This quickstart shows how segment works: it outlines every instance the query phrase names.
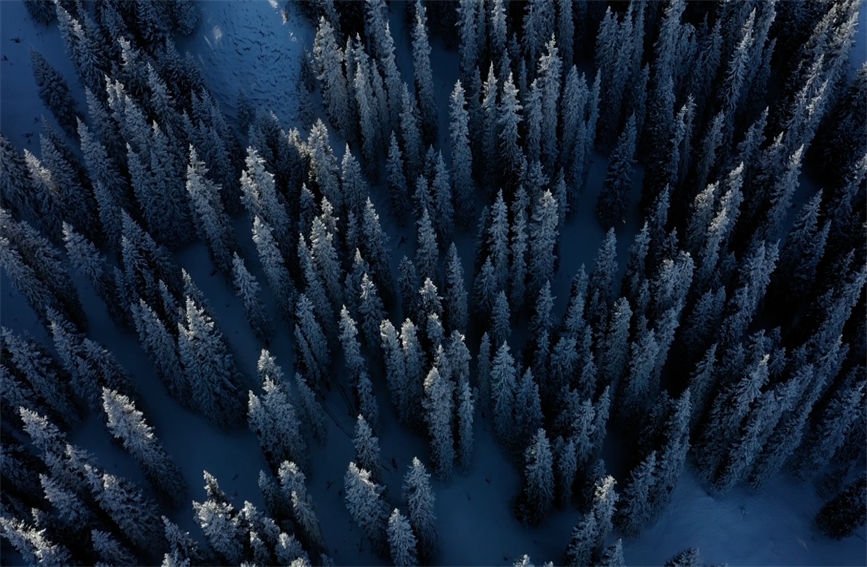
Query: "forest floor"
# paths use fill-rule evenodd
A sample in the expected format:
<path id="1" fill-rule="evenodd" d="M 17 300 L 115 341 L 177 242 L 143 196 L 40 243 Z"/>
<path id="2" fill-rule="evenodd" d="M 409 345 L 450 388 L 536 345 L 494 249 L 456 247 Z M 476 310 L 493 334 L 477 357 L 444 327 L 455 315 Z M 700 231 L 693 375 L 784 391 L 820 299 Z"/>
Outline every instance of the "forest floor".
<path id="1" fill-rule="evenodd" d="M 821 501 L 813 486 L 782 477 L 758 492 L 740 488 L 720 497 L 711 495 L 687 466 L 664 514 L 639 537 L 623 541 L 627 565 L 659 565 L 685 547 L 699 547 L 704 562 L 737 565 L 865 565 L 865 530 L 840 542 L 824 538 L 811 523 Z M 232 117 L 240 88 L 256 108 L 272 110 L 286 129 L 293 125 L 298 111 L 293 98 L 303 50 L 312 46 L 313 30 L 309 22 L 281 1 L 234 2 L 202 1 L 202 25 L 194 35 L 179 43 L 179 51 L 193 53 L 214 96 Z M 573 509 L 555 511 L 541 526 L 529 528 L 516 521 L 510 505 L 520 488 L 520 475 L 509 456 L 494 443 L 486 421 L 477 411 L 473 468 L 446 481 L 434 480 L 439 536 L 438 564 L 508 565 L 526 553 L 538 564 L 549 559 L 558 562 L 580 513 Z M 204 500 L 202 469 L 212 472 L 238 509 L 246 499 L 261 507 L 262 499 L 256 482 L 259 470 L 267 467 L 255 436 L 247 430 L 217 431 L 168 396 L 133 334 L 117 329 L 88 283 L 76 282 L 89 320 L 89 335 L 110 349 L 131 375 L 141 399 L 140 408 L 180 468 L 190 489 L 189 500 Z M 18 148 L 38 149 L 38 116 L 44 112 L 30 72 L 29 47 L 37 48 L 68 80 L 74 95 L 82 93 L 56 30 L 33 25 L 20 1 L 0 1 L 3 61 L 0 79 L 2 132 Z M 329 553 L 337 564 L 382 564 L 345 509 L 342 492 L 344 471 L 353 458 L 352 435 L 354 420 L 343 396 L 335 390 L 325 400 L 329 429 L 326 445 L 311 444 L 312 462 L 309 485 Z M 255 364 L 261 347 L 247 324 L 241 304 L 223 277 L 214 271 L 203 243 L 182 249 L 175 257 L 208 297 L 218 325 L 227 338 L 246 378 L 245 388 L 258 391 Z M 563 314 L 571 278 L 582 263 L 590 269 L 603 236 L 592 211 L 607 164 L 605 158 L 595 154 L 585 195 L 561 234 L 559 271 L 553 284 L 556 316 Z M 425 440 L 396 423 L 381 376 L 373 376 L 380 410 L 379 436 L 385 468 L 386 500 L 406 510 L 400 493 L 403 474 L 414 456 L 429 462 Z M 93 452 L 106 469 L 146 484 L 135 462 L 108 436 L 102 415 L 91 416 L 72 436 L 72 441 Z M 50 338 L 4 273 L 0 277 L 0 316 L 1 324 L 50 344 Z M 440 140 L 447 137 L 448 97 L 457 75 L 456 55 L 432 37 L 432 56 L 440 118 Z M 371 189 L 385 229 L 390 234 L 394 267 L 402 254 L 413 254 L 414 227 L 399 228 L 386 206 L 387 198 L 378 186 Z M 402 4 L 394 1 L 389 9 L 399 65 L 406 78 L 411 79 L 411 57 Z M 291 331 L 283 326 L 268 345 L 289 378 L 294 364 Z M 263 281 L 246 218 L 236 219 L 237 235 L 249 267 Z M 471 286 L 475 242 L 473 233 L 457 238 L 465 269 L 466 285 Z M 618 232 L 618 253 L 621 270 L 638 223 L 636 212 Z M 188 503 L 173 512 L 172 518 L 199 539 L 202 535 Z M 335 153 L 342 154 L 342 145 L 335 144 Z"/>

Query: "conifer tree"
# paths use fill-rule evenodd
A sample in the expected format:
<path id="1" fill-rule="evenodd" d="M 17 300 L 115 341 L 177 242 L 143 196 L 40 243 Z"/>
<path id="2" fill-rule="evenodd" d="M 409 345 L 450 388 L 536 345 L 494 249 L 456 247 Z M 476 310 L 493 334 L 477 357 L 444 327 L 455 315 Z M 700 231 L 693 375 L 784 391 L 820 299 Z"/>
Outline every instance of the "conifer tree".
<path id="1" fill-rule="evenodd" d="M 265 312 L 260 293 L 261 289 L 257 280 L 248 270 L 242 258 L 235 252 L 232 259 L 232 278 L 236 294 L 242 300 L 250 325 L 257 337 L 264 340 L 271 334 L 271 324 Z"/>
<path id="2" fill-rule="evenodd" d="M 436 548 L 438 536 L 436 527 L 435 498 L 430 486 L 430 476 L 425 467 L 418 458 L 414 457 L 409 469 L 404 477 L 403 492 L 407 505 L 409 521 L 418 541 L 419 560 L 428 562 L 433 556 Z"/>
<path id="3" fill-rule="evenodd" d="M 387 530 L 388 538 L 392 561 L 396 567 L 411 567 L 418 564 L 416 548 L 417 542 L 411 526 L 408 520 L 395 508 L 389 518 Z"/>
<path id="4" fill-rule="evenodd" d="M 297 299 L 294 334 L 297 348 L 301 355 L 300 358 L 308 375 L 313 377 L 317 386 L 322 386 L 327 379 L 326 371 L 330 364 L 329 355 L 329 349 L 325 334 L 314 313 L 313 304 L 303 292 Z"/>
<path id="5" fill-rule="evenodd" d="M 631 189 L 637 133 L 634 114 L 632 115 L 626 124 L 619 138 L 614 151 L 611 156 L 603 188 L 597 203 L 596 211 L 597 217 L 604 228 L 610 228 L 616 224 L 624 221 L 628 205 L 628 196 Z"/>
<path id="6" fill-rule="evenodd" d="M 411 30 L 413 65 L 416 93 L 421 113 L 422 130 L 427 141 L 435 138 L 437 129 L 436 120 L 436 108 L 430 58 L 430 46 L 428 41 L 427 10 L 421 2 L 417 0 L 413 8 L 414 22 Z"/>
<path id="7" fill-rule="evenodd" d="M 630 474 L 629 482 L 623 492 L 615 517 L 615 521 L 620 529 L 627 534 L 636 534 L 649 518 L 653 510 L 653 504 L 650 500 L 653 486 L 656 482 L 656 451 L 652 451 Z"/>
<path id="8" fill-rule="evenodd" d="M 508 301 L 504 293 L 500 291 L 496 299 L 492 310 L 490 332 L 491 338 L 494 344 L 501 344 L 509 339 L 511 334 L 511 315 Z"/>
<path id="9" fill-rule="evenodd" d="M 35 342 L 17 335 L 5 328 L 0 328 L 0 346 L 4 360 L 3 365 L 6 371 L 11 371 L 21 375 L 25 379 L 32 390 L 66 423 L 74 423 L 79 419 L 78 410 L 75 406 L 67 384 L 61 378 L 61 368 L 42 346 Z"/>
<path id="10" fill-rule="evenodd" d="M 816 523 L 822 532 L 835 539 L 841 539 L 853 533 L 857 527 L 865 525 L 865 514 L 864 509 L 867 504 L 867 477 L 862 473 L 859 477 L 848 485 L 838 494 L 823 505 L 816 517 Z"/>
<path id="11" fill-rule="evenodd" d="M 281 491 L 289 505 L 292 519 L 300 529 L 302 538 L 308 546 L 315 548 L 321 548 L 323 544 L 319 521 L 314 510 L 312 498 L 307 490 L 306 481 L 306 476 L 296 463 L 285 460 L 280 466 L 278 472 Z"/>
<path id="12" fill-rule="evenodd" d="M 371 380 L 366 371 L 362 371 L 358 377 L 355 386 L 356 399 L 360 414 L 364 416 L 369 423 L 376 425 L 379 419 L 379 411 Z"/>
<path id="13" fill-rule="evenodd" d="M 417 249 L 416 256 L 416 264 L 420 276 L 437 279 L 439 254 L 438 242 L 436 237 L 428 210 L 425 208 L 418 223 Z"/>
<path id="14" fill-rule="evenodd" d="M 196 518 L 211 546 L 221 559 L 228 562 L 241 562 L 244 551 L 244 535 L 243 530 L 233 506 L 229 502 L 224 492 L 220 489 L 216 479 L 208 472 L 204 470 L 205 487 L 208 498 L 203 502 L 194 501 L 192 505 Z"/>
<path id="15" fill-rule="evenodd" d="M 379 439 L 375 436 L 373 431 L 364 416 L 359 414 L 356 421 L 353 442 L 355 453 L 355 461 L 359 467 L 370 472 L 371 477 L 375 479 L 382 479 L 382 462 L 379 443 Z"/>
<path id="16" fill-rule="evenodd" d="M 544 428 L 539 428 L 524 454 L 525 466 L 521 503 L 525 520 L 531 523 L 537 523 L 543 519 L 548 512 L 553 502 L 554 496 L 554 486 L 553 457 L 548 439 Z"/>
<path id="17" fill-rule="evenodd" d="M 407 200 L 409 196 L 409 191 L 403 164 L 403 157 L 394 132 L 390 134 L 388 155 L 386 163 L 386 172 L 388 183 L 391 207 L 395 216 L 402 225 L 405 221 L 405 216 L 409 211 L 407 205 Z"/>
<path id="18" fill-rule="evenodd" d="M 445 307 L 444 312 L 446 327 L 451 330 L 466 331 L 468 320 L 467 293 L 465 288 L 463 267 L 454 242 L 448 248 L 447 257 L 445 297 Z"/>
<path id="19" fill-rule="evenodd" d="M 493 360 L 490 373 L 490 385 L 491 407 L 493 414 L 496 435 L 503 440 L 507 440 L 512 432 L 513 409 L 517 385 L 515 363 L 507 343 L 503 342 L 499 348 Z"/>
<path id="20" fill-rule="evenodd" d="M 222 335 L 209 315 L 189 297 L 186 297 L 184 322 L 178 324 L 178 350 L 187 381 L 191 386 L 192 401 L 197 410 L 218 425 L 227 425 L 236 421 L 240 416 L 240 404 L 237 398 L 237 372 L 234 360 Z"/>
<path id="21" fill-rule="evenodd" d="M 457 455 L 459 466 L 465 470 L 469 469 L 472 458 L 474 443 L 474 432 L 473 428 L 475 407 L 475 397 L 470 388 L 468 376 L 458 380 L 457 399 Z"/>
<path id="22" fill-rule="evenodd" d="M 306 443 L 301 433 L 299 420 L 284 383 L 283 373 L 276 360 L 266 349 L 262 349 L 257 364 L 257 371 L 263 382 L 263 391 L 261 397 L 251 391 L 248 392 L 248 402 L 247 417 L 250 428 L 257 436 L 267 459 L 275 466 L 285 460 L 292 460 L 302 464 L 308 462 Z"/>
<path id="23" fill-rule="evenodd" d="M 628 339 L 632 312 L 629 302 L 621 296 L 614 304 L 609 325 L 602 344 L 602 349 L 599 355 L 599 370 L 608 383 L 617 384 L 626 367 L 628 355 Z"/>
<path id="24" fill-rule="evenodd" d="M 499 148 L 502 152 L 506 173 L 518 173 L 523 155 L 519 140 L 519 124 L 522 120 L 521 112 L 523 108 L 518 99 L 518 89 L 515 85 L 511 71 L 504 83 L 499 105 L 497 109 L 497 130 L 499 134 Z M 486 155 L 496 155 L 492 153 Z"/>
<path id="25" fill-rule="evenodd" d="M 126 396 L 104 387 L 102 391 L 102 404 L 107 420 L 107 426 L 112 435 L 123 443 L 125 449 L 131 453 L 143 469 L 146 477 L 162 494 L 175 504 L 179 503 L 187 488 L 179 470 L 153 433 L 153 428 L 147 424 L 141 411 L 137 410 L 134 403 Z"/>
<path id="26" fill-rule="evenodd" d="M 434 200 L 433 207 L 436 212 L 435 219 L 439 234 L 442 239 L 448 239 L 452 234 L 454 230 L 454 215 L 453 192 L 449 172 L 442 155 L 439 151 L 436 161 L 433 180 L 430 187 L 432 195 Z"/>
<path id="27" fill-rule="evenodd" d="M 279 249 L 271 227 L 261 217 L 255 216 L 253 220 L 252 233 L 252 238 L 255 245 L 268 283 L 279 307 L 284 316 L 288 318 L 292 311 L 292 305 L 295 290 L 283 256 Z"/>
<path id="28" fill-rule="evenodd" d="M 383 487 L 372 480 L 370 472 L 357 466 L 355 462 L 350 462 L 344 477 L 344 486 L 346 506 L 354 520 L 378 550 L 384 547 L 387 541 L 386 531 L 388 514 L 386 505 L 382 498 Z"/>
<path id="29" fill-rule="evenodd" d="M 377 344 L 377 340 L 379 333 L 379 325 L 385 315 L 383 303 L 379 296 L 376 286 L 367 274 L 363 274 L 360 287 L 359 296 L 359 304 L 358 308 L 360 316 L 363 335 L 367 344 L 371 346 Z"/>
<path id="30" fill-rule="evenodd" d="M 460 81 L 457 81 L 450 97 L 450 117 L 449 130 L 451 149 L 451 160 L 454 177 L 454 190 L 457 218 L 461 226 L 467 226 L 471 220 L 472 214 L 472 201 L 475 190 L 472 177 L 473 161 L 470 145 L 469 115 L 465 107 L 466 103 L 464 90 Z M 471 9 L 474 14 L 476 9 L 470 4 L 461 5 L 462 16 Z M 465 47 L 462 43 L 462 50 L 473 49 L 472 47 Z M 475 63 L 471 68 L 475 69 Z"/>
<path id="31" fill-rule="evenodd" d="M 71 563 L 72 554 L 65 546 L 53 543 L 45 534 L 45 529 L 39 529 L 20 520 L 15 519 L 4 513 L 0 518 L 0 528 L 4 537 L 29 565 L 63 565 Z"/>
<path id="32" fill-rule="evenodd" d="M 540 196 L 533 209 L 529 247 L 530 261 L 529 272 L 532 291 L 539 290 L 545 283 L 553 278 L 557 261 L 558 215 L 558 209 L 560 205 L 549 190 L 545 190 Z"/>
<path id="33" fill-rule="evenodd" d="M 315 394 L 301 375 L 297 372 L 294 376 L 298 402 L 298 408 L 301 415 L 300 421 L 303 427 L 316 439 L 321 442 L 325 440 L 327 432 L 323 409 L 317 400 Z"/>
<path id="34" fill-rule="evenodd" d="M 181 364 L 176 337 L 169 331 L 169 327 L 154 310 L 142 298 L 136 303 L 132 303 L 130 307 L 139 341 L 156 366 L 157 374 L 172 396 L 183 403 L 191 402 L 190 387 Z"/>
<path id="35" fill-rule="evenodd" d="M 404 157 L 406 165 L 406 177 L 411 180 L 421 173 L 422 146 L 421 131 L 418 122 L 418 108 L 406 84 L 403 83 L 401 94 L 401 105 L 400 122 L 401 140 L 403 144 Z"/>
<path id="36" fill-rule="evenodd" d="M 437 474 L 444 478 L 448 478 L 453 470 L 455 457 L 454 450 L 453 426 L 454 418 L 454 385 L 448 377 L 447 368 L 443 368 L 442 372 L 434 365 L 424 380 L 424 398 L 423 403 L 431 444 L 433 458 Z"/>
<path id="37" fill-rule="evenodd" d="M 567 548 L 565 552 L 565 564 L 571 567 L 581 567 L 587 565 L 592 564 L 592 557 L 599 531 L 594 513 L 589 510 L 583 517 L 579 523 L 573 528 Z"/>
<path id="38" fill-rule="evenodd" d="M 353 136 L 355 131 L 352 127 L 350 118 L 348 88 L 346 78 L 343 71 L 344 59 L 344 53 L 337 43 L 333 27 L 325 18 L 321 16 L 314 41 L 313 52 L 317 75 L 322 84 L 327 109 L 332 120 L 346 136 Z"/>
<path id="39" fill-rule="evenodd" d="M 220 194 L 220 187 L 210 180 L 204 162 L 200 161 L 194 148 L 190 146 L 189 164 L 187 168 L 186 189 L 190 199 L 192 212 L 200 234 L 207 242 L 211 256 L 216 266 L 225 273 L 230 274 L 232 267 L 232 259 L 231 255 L 235 246 L 228 217 L 225 212 Z"/>
<path id="40" fill-rule="evenodd" d="M 71 136 L 76 132 L 76 105 L 69 91 L 68 84 L 61 74 L 53 67 L 47 61 L 38 51 L 31 50 L 31 64 L 35 81 L 39 90 L 39 95 L 46 107 L 52 112 L 61 128 Z"/>

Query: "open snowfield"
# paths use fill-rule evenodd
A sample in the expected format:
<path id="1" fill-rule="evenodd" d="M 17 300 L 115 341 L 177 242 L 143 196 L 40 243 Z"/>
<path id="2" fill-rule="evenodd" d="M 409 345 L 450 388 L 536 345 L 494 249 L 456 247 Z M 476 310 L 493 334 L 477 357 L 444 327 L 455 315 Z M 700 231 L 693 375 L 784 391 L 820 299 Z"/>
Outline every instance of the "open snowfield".
<path id="1" fill-rule="evenodd" d="M 627 565 L 659 565 L 686 547 L 698 547 L 705 563 L 739 565 L 867 565 L 867 528 L 839 542 L 823 537 L 812 522 L 823 501 L 812 485 L 781 477 L 758 492 L 741 487 L 717 498 L 701 485 L 688 465 L 664 514 L 637 538 L 623 540 Z M 202 18 L 198 31 L 178 44 L 180 53 L 189 52 L 199 64 L 207 84 L 228 117 L 236 117 L 238 92 L 243 92 L 255 108 L 273 112 L 287 131 L 299 120 L 295 91 L 304 50 L 312 47 L 314 30 L 294 6 L 275 0 L 205 0 L 200 3 Z M 520 488 L 520 475 L 501 448 L 493 440 L 488 422 L 476 413 L 473 468 L 446 481 L 433 480 L 439 533 L 437 563 L 452 565 L 508 565 L 527 553 L 537 565 L 549 560 L 558 563 L 580 512 L 574 509 L 555 511 L 540 526 L 529 528 L 515 520 L 511 505 Z M 219 431 L 169 397 L 133 334 L 117 329 L 89 284 L 79 278 L 76 282 L 89 322 L 88 335 L 111 350 L 132 377 L 140 400 L 137 404 L 183 472 L 191 500 L 203 500 L 202 469 L 212 472 L 237 509 L 247 500 L 262 506 L 256 476 L 267 467 L 255 435 L 246 429 Z M 36 48 L 67 78 L 82 110 L 81 91 L 56 27 L 46 28 L 33 23 L 19 0 L 0 0 L 0 130 L 16 147 L 38 152 L 39 115 L 46 114 L 31 74 L 29 49 Z M 328 439 L 324 445 L 311 443 L 312 465 L 308 483 L 330 557 L 339 565 L 383 564 L 346 511 L 342 489 L 347 463 L 353 459 L 352 432 L 355 421 L 341 392 L 334 390 L 326 400 Z M 256 363 L 261 346 L 247 324 L 243 306 L 221 274 L 216 273 L 202 242 L 177 252 L 176 259 L 203 291 L 247 379 L 243 388 L 257 390 Z M 593 209 L 608 163 L 604 157 L 595 153 L 589 180 L 578 209 L 561 233 L 558 274 L 552 283 L 557 318 L 565 311 L 571 278 L 582 263 L 590 269 L 604 233 L 595 221 Z M 380 412 L 379 435 L 385 467 L 386 500 L 405 510 L 401 491 L 402 478 L 414 455 L 428 461 L 427 442 L 398 424 L 381 375 L 373 376 Z M 147 486 L 136 464 L 107 434 L 103 415 L 92 416 L 72 436 L 73 442 L 93 452 L 102 466 Z M 26 332 L 47 345 L 51 340 L 22 296 L 10 285 L 5 273 L 0 275 L 0 323 L 20 333 Z M 457 55 L 435 38 L 431 41 L 441 140 L 447 139 L 448 98 L 457 75 Z M 388 211 L 388 198 L 381 186 L 370 187 L 389 236 L 394 268 L 403 254 L 412 254 L 413 227 L 401 230 Z M 397 62 L 405 78 L 412 79 L 409 40 L 401 2 L 390 5 L 391 28 L 398 50 Z M 293 373 L 292 329 L 280 328 L 268 345 L 289 378 Z M 235 220 L 236 233 L 251 271 L 263 281 L 246 216 Z M 639 222 L 635 211 L 618 233 L 618 260 L 622 271 Z M 188 503 L 173 512 L 172 519 L 199 539 L 204 540 Z M 468 284 L 472 283 L 473 233 L 457 237 Z M 855 48 L 867 51 L 862 32 Z M 16 564 L 14 556 L 2 558 L 2 564 Z M 266 292 L 268 308 L 273 308 L 273 298 Z M 335 144 L 335 154 L 342 154 L 343 146 Z"/>

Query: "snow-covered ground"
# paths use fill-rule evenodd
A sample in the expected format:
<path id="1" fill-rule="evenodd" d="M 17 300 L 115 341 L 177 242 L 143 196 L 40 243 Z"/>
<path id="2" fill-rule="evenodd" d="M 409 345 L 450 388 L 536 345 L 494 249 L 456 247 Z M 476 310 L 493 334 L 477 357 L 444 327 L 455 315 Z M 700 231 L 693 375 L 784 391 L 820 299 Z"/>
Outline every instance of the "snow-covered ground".
<path id="1" fill-rule="evenodd" d="M 273 112 L 283 124 L 291 124 L 297 115 L 295 91 L 304 48 L 311 48 L 314 31 L 298 12 L 297 5 L 280 0 L 252 1 L 203 0 L 198 3 L 201 13 L 201 24 L 196 32 L 178 43 L 180 52 L 189 51 L 199 64 L 212 93 L 229 116 L 236 116 L 238 94 L 243 92 L 254 108 Z"/>
<path id="2" fill-rule="evenodd" d="M 737 565 L 866 565 L 865 531 L 837 543 L 820 535 L 811 522 L 821 502 L 810 485 L 782 478 L 757 493 L 741 487 L 721 497 L 711 496 L 689 470 L 685 471 L 664 515 L 638 538 L 624 541 L 624 554 L 628 565 L 660 564 L 685 547 L 699 547 L 704 561 Z M 202 23 L 198 31 L 178 46 L 194 55 L 212 92 L 230 117 L 234 115 L 238 91 L 243 91 L 257 109 L 272 110 L 286 129 L 298 118 L 293 96 L 303 51 L 312 45 L 313 29 L 292 6 L 273 0 L 248 1 L 201 1 Z M 477 416 L 473 469 L 446 481 L 433 481 L 440 534 L 437 563 L 473 565 L 509 564 L 526 552 L 537 564 L 547 560 L 559 561 L 579 512 L 575 510 L 557 511 L 543 525 L 530 529 L 514 519 L 510 506 L 521 485 L 519 473 L 492 439 L 486 421 Z M 117 330 L 88 284 L 77 282 L 90 324 L 89 335 L 109 348 L 132 376 L 141 398 L 140 408 L 180 467 L 190 489 L 190 499 L 203 499 L 202 469 L 213 473 L 237 507 L 247 500 L 262 505 L 256 482 L 259 470 L 267 467 L 254 435 L 246 430 L 219 432 L 170 398 L 157 380 L 151 364 L 131 334 Z M 56 29 L 34 25 L 19 1 L 0 1 L 3 58 L 0 79 L 0 127 L 17 148 L 38 148 L 38 116 L 44 112 L 29 67 L 29 48 L 37 48 L 67 78 L 76 97 L 81 94 Z M 333 391 L 326 402 L 329 428 L 327 445 L 314 445 L 309 486 L 331 557 L 339 564 L 382 564 L 349 516 L 342 497 L 343 474 L 353 455 L 351 439 L 354 420 L 341 396 Z M 214 273 L 204 245 L 196 244 L 178 252 L 177 259 L 207 296 L 219 326 L 228 339 L 251 388 L 256 388 L 255 363 L 261 348 L 246 324 L 241 305 L 221 276 Z M 560 237 L 560 270 L 553 286 L 560 314 L 567 299 L 570 279 L 582 262 L 590 269 L 603 235 L 592 212 L 607 162 L 596 154 L 584 198 Z M 376 431 L 381 440 L 388 502 L 405 510 L 400 491 L 402 477 L 414 455 L 427 461 L 426 442 L 398 425 L 385 395 L 381 377 L 374 378 L 382 420 Z M 102 416 L 92 416 L 71 438 L 94 453 L 105 468 L 143 482 L 135 462 L 108 437 Z M 0 317 L 2 324 L 48 342 L 47 335 L 22 297 L 0 276 Z M 447 100 L 457 74 L 456 56 L 434 37 L 432 45 L 442 140 L 446 134 Z M 398 48 L 398 63 L 405 78 L 412 79 L 409 41 L 400 1 L 390 5 L 391 28 Z M 293 363 L 290 329 L 281 329 L 268 346 L 289 377 Z M 388 216 L 384 194 L 374 195 L 396 257 L 411 251 L 411 244 L 401 244 L 396 221 Z M 262 281 L 245 218 L 237 221 L 237 232 L 250 267 Z M 638 222 L 632 217 L 617 236 L 621 269 Z M 172 513 L 173 518 L 196 537 L 202 537 L 188 503 Z M 472 235 L 459 237 L 468 285 L 471 281 Z M 407 227 L 407 242 L 413 242 L 412 227 Z"/>
<path id="3" fill-rule="evenodd" d="M 22 1 L 1 0 L 0 5 L 0 132 L 17 148 L 39 153 L 39 134 L 41 130 L 41 116 L 53 122 L 51 112 L 42 103 L 33 75 L 30 52 L 35 49 L 64 77 L 76 102 L 79 113 L 85 114 L 84 93 L 67 55 L 64 44 L 57 26 L 45 26 L 32 21 Z"/>

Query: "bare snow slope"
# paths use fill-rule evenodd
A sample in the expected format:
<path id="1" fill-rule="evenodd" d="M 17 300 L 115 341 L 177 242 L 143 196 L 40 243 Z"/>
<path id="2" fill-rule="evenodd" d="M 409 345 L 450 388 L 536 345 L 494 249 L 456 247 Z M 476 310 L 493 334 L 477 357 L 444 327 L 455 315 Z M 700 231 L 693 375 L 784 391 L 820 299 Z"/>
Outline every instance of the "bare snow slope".
<path id="1" fill-rule="evenodd" d="M 179 52 L 189 51 L 200 66 L 211 92 L 229 116 L 236 116 L 238 92 L 243 92 L 255 109 L 272 110 L 283 125 L 292 124 L 297 116 L 296 90 L 304 46 L 312 46 L 313 30 L 302 18 L 294 4 L 275 0 L 240 1 L 204 0 L 198 3 L 201 13 L 201 24 L 192 36 L 178 42 Z"/>
<path id="2" fill-rule="evenodd" d="M 84 102 L 84 94 L 56 24 L 46 26 L 33 22 L 22 1 L 0 0 L 0 131 L 18 150 L 27 149 L 39 155 L 40 116 L 44 116 L 54 124 L 52 113 L 42 104 L 33 75 L 30 56 L 30 50 L 38 51 L 66 80 L 80 115 L 86 115 L 86 106 Z"/>

